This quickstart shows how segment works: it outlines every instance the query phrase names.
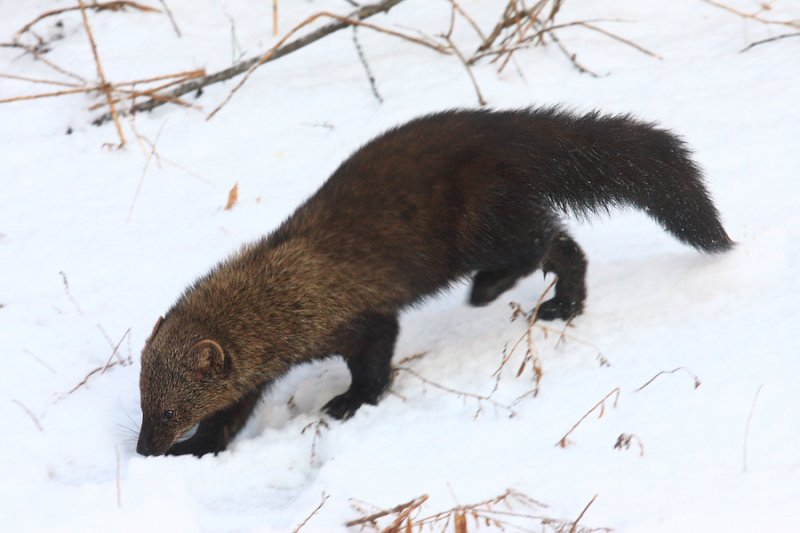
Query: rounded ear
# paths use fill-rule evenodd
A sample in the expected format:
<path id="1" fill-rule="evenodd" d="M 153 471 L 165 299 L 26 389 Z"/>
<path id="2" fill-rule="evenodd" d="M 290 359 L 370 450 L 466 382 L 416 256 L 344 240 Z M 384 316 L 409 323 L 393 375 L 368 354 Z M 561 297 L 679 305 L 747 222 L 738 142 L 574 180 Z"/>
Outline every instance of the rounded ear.
<path id="1" fill-rule="evenodd" d="M 190 348 L 189 355 L 189 362 L 193 377 L 198 380 L 213 376 L 223 376 L 227 367 L 226 355 L 223 349 L 219 343 L 211 339 L 205 339 L 198 342 Z"/>
<path id="2" fill-rule="evenodd" d="M 160 328 L 164 320 L 164 316 L 159 316 L 159 317 L 155 324 L 154 325 L 150 336 L 149 339 L 152 339 Z"/>

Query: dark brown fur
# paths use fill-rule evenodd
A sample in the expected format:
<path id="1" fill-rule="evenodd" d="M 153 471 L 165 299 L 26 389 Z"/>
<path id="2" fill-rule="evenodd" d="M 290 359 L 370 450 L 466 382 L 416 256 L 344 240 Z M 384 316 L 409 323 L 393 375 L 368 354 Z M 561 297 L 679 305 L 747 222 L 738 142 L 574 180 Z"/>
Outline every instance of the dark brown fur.
<path id="1" fill-rule="evenodd" d="M 351 389 L 327 403 L 325 411 L 336 418 L 348 418 L 364 403 L 376 403 L 389 384 L 391 359 L 398 330 L 397 312 L 474 273 L 470 304 L 485 305 L 537 268 L 558 274 L 555 297 L 540 307 L 540 319 L 570 318 L 584 310 L 586 261 L 580 248 L 565 231 L 559 219 L 563 212 L 585 213 L 627 204 L 644 210 L 677 238 L 704 251 L 717 252 L 732 246 L 703 184 L 702 177 L 681 141 L 669 132 L 625 116 L 576 115 L 557 109 L 532 109 L 515 111 L 451 111 L 421 118 L 379 136 L 352 155 L 308 201 L 270 235 L 246 247 L 188 288 L 157 327 L 143 350 L 141 383 L 143 422 L 137 451 L 146 455 L 214 452 L 223 450 L 248 417 L 265 387 L 296 364 L 336 353 L 344 356 L 352 375 Z M 194 437 L 179 443 L 178 437 L 200 422 Z"/>

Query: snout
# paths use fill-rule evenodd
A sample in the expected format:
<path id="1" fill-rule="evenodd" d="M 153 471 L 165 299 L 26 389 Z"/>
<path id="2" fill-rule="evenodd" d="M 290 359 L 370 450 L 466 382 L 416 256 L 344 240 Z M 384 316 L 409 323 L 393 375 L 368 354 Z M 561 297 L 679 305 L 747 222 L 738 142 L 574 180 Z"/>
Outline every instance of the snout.
<path id="1" fill-rule="evenodd" d="M 172 442 L 172 439 L 158 439 L 156 434 L 153 430 L 152 425 L 143 420 L 142 427 L 139 436 L 136 449 L 137 453 L 144 456 L 153 456 L 164 455 L 167 451 Z"/>

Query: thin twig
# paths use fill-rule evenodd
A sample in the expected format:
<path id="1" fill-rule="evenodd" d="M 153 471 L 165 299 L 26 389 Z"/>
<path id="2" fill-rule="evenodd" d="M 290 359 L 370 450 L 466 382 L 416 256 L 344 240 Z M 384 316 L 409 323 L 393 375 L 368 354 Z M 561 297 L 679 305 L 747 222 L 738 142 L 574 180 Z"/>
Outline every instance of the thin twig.
<path id="1" fill-rule="evenodd" d="M 16 404 L 29 416 L 36 426 L 39 431 L 42 432 L 44 431 L 42 425 L 38 419 L 28 407 L 18 400 L 12 398 L 12 402 Z"/>
<path id="2" fill-rule="evenodd" d="M 318 506 L 293 530 L 293 533 L 298 533 L 309 521 L 323 506 L 326 502 L 330 496 L 322 492 L 322 499 Z"/>
<path id="3" fill-rule="evenodd" d="M 685 367 L 681 366 L 669 371 L 660 371 L 649 380 L 641 386 L 634 391 L 635 393 L 640 391 L 649 385 L 659 377 L 666 374 L 673 374 L 681 370 L 689 374 L 693 378 L 694 382 L 694 389 L 700 388 L 701 382 L 697 376 Z"/>
<path id="4" fill-rule="evenodd" d="M 359 40 L 357 30 L 358 30 L 357 26 L 353 26 L 353 41 L 360 61 L 363 66 L 369 82 L 371 90 L 376 99 L 382 104 L 384 101 L 377 88 L 375 78 L 368 64 Z"/>
<path id="5" fill-rule="evenodd" d="M 762 383 L 755 392 L 753 400 L 751 406 L 750 412 L 748 416 L 746 425 L 743 446 L 743 473 L 747 473 L 747 463 L 748 447 L 747 447 L 751 423 L 757 401 L 764 384 Z"/>
<path id="6" fill-rule="evenodd" d="M 483 96 L 473 72 L 468 62 L 459 49 L 458 49 L 448 33 L 443 36 L 449 46 L 449 47 L 458 58 L 465 69 L 470 79 L 475 91 L 480 106 L 486 106 L 487 102 Z"/>
<path id="7" fill-rule="evenodd" d="M 118 362 L 123 363 L 122 356 L 120 355 L 118 350 L 120 343 L 114 344 L 114 343 L 110 336 L 102 325 L 98 323 L 96 326 L 108 343 L 110 348 L 112 349 L 112 356 L 115 355 L 117 356 Z"/>
<path id="8" fill-rule="evenodd" d="M 168 17 L 175 31 L 178 38 L 181 38 L 182 36 L 181 32 L 174 18 L 172 13 L 165 0 L 159 0 L 164 9 L 164 11 Z"/>
<path id="9" fill-rule="evenodd" d="M 322 18 L 329 18 L 337 21 L 318 30 L 314 33 L 330 28 L 326 34 L 353 25 L 368 28 L 378 32 L 397 37 L 432 49 L 440 53 L 447 54 L 447 50 L 437 43 L 432 42 L 365 22 L 358 16 L 352 18 L 325 11 L 313 14 L 296 26 L 276 43 L 273 47 L 257 59 L 245 72 L 241 80 L 233 88 L 223 100 L 205 119 L 210 121 L 230 100 L 247 81 L 258 67 L 273 59 L 277 53 L 288 39 L 305 27 Z M 393 5 L 403 0 L 387 0 L 385 3 Z M 363 8 L 356 13 L 361 12 L 367 8 Z"/>
<path id="10" fill-rule="evenodd" d="M 402 371 L 408 373 L 424 383 L 440 390 L 466 398 L 475 399 L 478 403 L 478 409 L 475 414 L 476 418 L 482 411 L 481 402 L 487 402 L 497 408 L 507 411 L 510 417 L 514 417 L 517 413 L 511 406 L 501 403 L 495 400 L 489 395 L 484 395 L 458 390 L 438 383 L 429 379 L 417 372 L 407 367 L 401 366 L 395 366 L 393 370 L 396 372 Z"/>
<path id="11" fill-rule="evenodd" d="M 587 417 L 599 407 L 601 410 L 601 417 L 604 411 L 604 402 L 613 395 L 616 394 L 613 406 L 616 407 L 619 397 L 620 391 L 620 387 L 616 387 L 607 394 L 582 416 L 572 427 L 568 432 L 564 434 L 560 440 L 556 444 L 556 446 L 564 448 L 568 445 L 568 438 Z"/>
<path id="12" fill-rule="evenodd" d="M 90 378 L 96 374 L 100 373 L 102 376 L 108 369 L 118 365 L 121 366 L 126 366 L 132 363 L 123 359 L 119 359 L 112 362 L 112 360 L 117 353 L 119 348 L 126 336 L 130 335 L 131 328 L 128 328 L 120 340 L 114 348 L 105 365 L 99 366 L 88 372 L 86 376 L 68 392 L 62 395 L 60 400 L 73 393 L 88 382 Z"/>
<path id="13" fill-rule="evenodd" d="M 550 32 L 549 37 L 557 46 L 579 72 L 583 74 L 588 74 L 595 78 L 599 78 L 600 76 L 586 67 L 577 60 L 577 54 L 570 52 L 557 36 L 554 32 Z"/>
<path id="14" fill-rule="evenodd" d="M 150 153 L 147 158 L 140 177 L 127 217 L 126 222 L 130 222 L 135 205 L 137 201 L 150 163 L 156 152 L 156 144 L 157 144 L 163 129 L 167 122 L 166 119 L 161 125 L 152 144 Z"/>
<path id="15" fill-rule="evenodd" d="M 649 56 L 663 61 L 663 57 L 656 53 L 651 51 L 636 43 L 630 40 L 617 35 L 601 28 L 585 22 L 583 22 L 578 25 L 586 28 L 604 35 L 629 46 Z"/>
<path id="16" fill-rule="evenodd" d="M 745 52 L 757 46 L 782 39 L 796 37 L 800 37 L 800 32 L 796 33 L 783 34 L 753 42 L 741 50 L 740 49 L 740 53 Z"/>
<path id="17" fill-rule="evenodd" d="M 480 37 L 481 41 L 485 42 L 487 38 L 473 18 L 454 0 L 449 0 L 450 3 L 454 10 L 455 10 L 467 21 L 477 34 Z"/>
<path id="18" fill-rule="evenodd" d="M 583 509 L 575 521 L 572 525 L 569 533 L 575 533 L 579 522 L 583 517 L 589 508 L 594 502 L 598 496 L 598 494 L 595 494 Z"/>

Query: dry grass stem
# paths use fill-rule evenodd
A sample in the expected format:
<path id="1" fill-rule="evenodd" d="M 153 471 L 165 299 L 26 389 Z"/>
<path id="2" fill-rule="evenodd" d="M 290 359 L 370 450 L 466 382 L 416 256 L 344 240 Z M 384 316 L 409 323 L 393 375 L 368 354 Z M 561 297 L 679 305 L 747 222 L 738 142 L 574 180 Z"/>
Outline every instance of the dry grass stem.
<path id="1" fill-rule="evenodd" d="M 523 374 L 526 368 L 530 366 L 533 378 L 533 389 L 530 393 L 523 396 L 533 395 L 535 398 L 538 394 L 543 374 L 540 358 L 533 337 L 533 329 L 538 319 L 538 312 L 546 296 L 554 287 L 557 280 L 555 277 L 540 295 L 531 312 L 527 314 L 518 303 L 513 302 L 509 304 L 512 309 L 512 322 L 521 317 L 525 318 L 527 328 L 510 349 L 504 349 L 501 363 L 492 375 L 495 379 L 494 391 L 498 389 L 503 370 L 524 340 L 526 349 L 520 365 L 516 373 L 517 378 Z M 515 402 L 522 399 L 520 396 Z"/>
<path id="2" fill-rule="evenodd" d="M 517 413 L 511 406 L 497 401 L 492 398 L 492 394 L 484 395 L 458 390 L 431 380 L 414 370 L 404 366 L 396 366 L 392 369 L 395 375 L 400 372 L 404 372 L 414 377 L 425 384 L 448 393 L 458 396 L 465 400 L 468 399 L 475 400 L 478 406 L 473 418 L 477 418 L 483 411 L 483 404 L 488 403 L 497 409 L 503 410 L 508 413 L 509 418 L 514 417 Z"/>
<path id="3" fill-rule="evenodd" d="M 396 506 L 390 509 L 382 510 L 360 518 L 349 521 L 345 525 L 346 527 L 363 526 L 371 526 L 377 529 L 377 521 L 382 518 L 392 515 L 396 515 L 402 518 L 407 518 L 409 514 L 426 502 L 430 497 L 427 495 L 423 495 L 408 502 Z M 381 532 L 392 531 L 390 528 L 383 528 Z"/>
<path id="4" fill-rule="evenodd" d="M 469 77 L 475 91 L 480 106 L 486 106 L 487 103 L 479 87 L 476 79 L 470 65 L 465 57 L 457 47 L 451 38 L 455 25 L 455 16 L 457 12 L 456 4 L 452 2 L 450 25 L 448 30 L 442 37 L 447 43 L 450 49 L 458 58 L 464 67 Z"/>
<path id="5" fill-rule="evenodd" d="M 757 389 L 754 395 L 749 414 L 747 420 L 744 437 L 743 446 L 743 473 L 747 472 L 748 441 L 749 437 L 750 428 L 757 400 L 762 389 L 764 385 L 763 382 Z"/>
<path id="6" fill-rule="evenodd" d="M 317 448 L 319 440 L 322 435 L 322 431 L 329 429 L 329 425 L 323 417 L 310 423 L 303 427 L 300 433 L 302 435 L 312 428 L 313 428 L 313 432 L 310 455 L 311 465 L 318 465 L 318 457 Z"/>
<path id="7" fill-rule="evenodd" d="M 487 38 L 473 18 L 454 0 L 449 0 L 452 7 L 456 12 L 463 17 L 474 30 L 480 38 L 482 42 L 486 42 Z"/>
<path id="8" fill-rule="evenodd" d="M 298 533 L 320 510 L 328 500 L 329 496 L 323 492 L 321 501 L 315 509 L 294 529 L 292 533 Z"/>
<path id="9" fill-rule="evenodd" d="M 12 399 L 12 402 L 19 406 L 30 418 L 34 423 L 39 431 L 43 432 L 44 430 L 40 422 L 30 409 L 17 399 Z"/>
<path id="10" fill-rule="evenodd" d="M 77 88 L 75 89 L 67 89 L 59 91 L 50 92 L 31 95 L 27 95 L 5 98 L 0 99 L 0 104 L 39 99 L 44 98 L 55 97 L 73 94 L 84 93 L 91 92 L 92 89 L 82 88 Z"/>
<path id="11" fill-rule="evenodd" d="M 530 531 L 533 524 L 539 524 L 539 531 L 556 533 L 602 531 L 611 531 L 605 528 L 598 529 L 578 528 L 578 523 L 594 499 L 583 510 L 577 520 L 565 520 L 545 516 L 540 512 L 548 506 L 518 491 L 511 488 L 501 494 L 476 503 L 455 506 L 446 510 L 423 516 L 421 510 L 430 497 L 424 495 L 389 509 L 382 509 L 372 512 L 366 510 L 364 506 L 375 507 L 360 501 L 351 499 L 352 507 L 363 516 L 345 523 L 346 527 L 368 528 L 381 533 L 395 533 L 417 531 L 447 531 L 452 529 L 455 533 L 466 533 L 473 522 L 475 529 Z"/>
<path id="12" fill-rule="evenodd" d="M 648 386 L 659 377 L 666 374 L 673 374 L 680 371 L 683 371 L 688 374 L 693 378 L 695 390 L 701 386 L 701 382 L 697 376 L 685 367 L 681 366 L 669 371 L 660 371 L 649 380 L 633 392 L 639 392 Z"/>
<path id="13" fill-rule="evenodd" d="M 579 515 L 576 519 L 569 531 L 569 533 L 576 533 L 578 526 L 578 524 L 590 507 L 594 502 L 599 494 L 595 494 L 583 509 Z"/>
<path id="14" fill-rule="evenodd" d="M 595 411 L 599 409 L 599 414 L 598 418 L 600 418 L 604 415 L 605 409 L 605 403 L 612 395 L 616 395 L 614 400 L 613 407 L 616 408 L 621 390 L 620 387 L 616 387 L 607 394 L 582 416 L 562 437 L 555 445 L 564 449 L 568 446 L 569 442 L 568 438 L 587 417 Z"/>
<path id="15" fill-rule="evenodd" d="M 44 18 L 68 11 L 80 11 L 97 72 L 98 82 L 92 85 L 81 77 L 46 61 L 39 53 L 43 43 L 34 48 L 20 43 L 14 43 L 10 46 L 18 47 L 34 55 L 36 59 L 44 61 L 59 72 L 79 81 L 79 84 L 66 82 L 23 77 L 14 75 L 0 74 L 3 77 L 36 83 L 48 84 L 67 88 L 62 90 L 0 99 L 0 104 L 77 94 L 100 92 L 104 98 L 104 103 L 90 106 L 90 111 L 104 105 L 108 107 L 110 119 L 114 121 L 115 127 L 120 140 L 118 148 L 124 146 L 126 142 L 117 107 L 126 99 L 131 99 L 133 108 L 137 97 L 190 107 L 197 107 L 172 96 L 159 94 L 157 92 L 205 76 L 205 71 L 200 69 L 156 76 L 137 80 L 114 83 L 108 81 L 101 61 L 93 31 L 87 14 L 88 10 L 116 10 L 132 7 L 145 11 L 160 11 L 134 2 L 112 2 L 100 3 L 96 2 L 89 4 L 80 0 L 77 7 L 45 12 L 20 31 L 29 31 L 31 26 Z M 167 82 L 151 87 L 146 87 L 139 90 L 137 86 L 152 84 L 159 82 Z"/>
<path id="16" fill-rule="evenodd" d="M 130 206 L 126 221 L 130 222 L 134 208 L 138 199 L 148 168 L 153 157 L 157 157 L 156 145 L 166 124 L 166 119 L 160 127 L 153 142 L 151 144 L 151 149 L 146 159 L 144 167 Z M 141 138 L 138 135 L 137 133 L 137 138 Z"/>
<path id="17" fill-rule="evenodd" d="M 58 399 L 63 399 L 88 383 L 91 377 L 99 373 L 101 375 L 114 366 L 128 366 L 133 363 L 131 355 L 126 359 L 119 359 L 115 361 L 112 361 L 117 354 L 120 346 L 125 339 L 131 332 L 131 328 L 128 328 L 114 348 L 105 365 L 97 367 L 87 373 L 85 377 L 69 391 Z"/>
<path id="18" fill-rule="evenodd" d="M 712 0 L 700 0 L 705 3 L 726 11 L 732 14 L 739 16 L 740 18 L 752 20 L 767 25 L 777 25 L 800 29 L 800 20 L 779 20 L 767 19 L 760 16 L 760 13 L 764 11 L 764 6 L 769 4 L 760 4 L 762 9 L 754 13 L 747 13 L 731 7 L 723 3 Z"/>
<path id="19" fill-rule="evenodd" d="M 120 143 L 116 148 L 122 148 L 126 143 L 126 141 L 116 109 L 113 99 L 111 86 L 107 82 L 102 64 L 99 57 L 96 44 L 83 0 L 79 0 L 80 11 L 85 29 L 89 40 L 97 71 L 98 76 L 100 83 L 99 87 L 105 94 L 116 129 L 120 139 Z"/>
<path id="20" fill-rule="evenodd" d="M 114 344 L 114 343 L 110 336 L 102 325 L 98 323 L 96 326 L 108 343 L 110 348 L 112 349 L 112 356 L 115 354 L 119 363 L 123 363 L 121 354 L 119 353 L 119 349 L 120 343 Z"/>

